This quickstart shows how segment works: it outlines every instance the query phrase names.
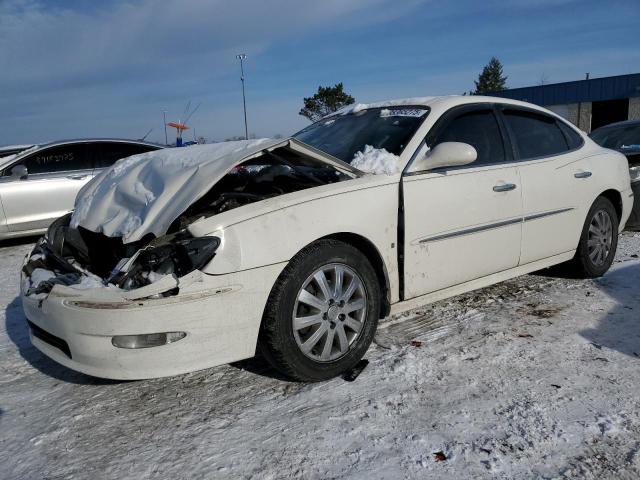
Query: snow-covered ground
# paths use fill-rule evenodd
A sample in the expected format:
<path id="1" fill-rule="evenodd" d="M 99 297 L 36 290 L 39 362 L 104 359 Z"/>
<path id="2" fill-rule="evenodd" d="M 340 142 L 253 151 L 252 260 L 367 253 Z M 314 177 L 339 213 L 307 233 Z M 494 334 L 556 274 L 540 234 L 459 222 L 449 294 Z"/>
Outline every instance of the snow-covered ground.
<path id="1" fill-rule="evenodd" d="M 177 377 L 137 382 L 107 382 L 74 373 L 47 359 L 31 346 L 17 293 L 19 266 L 29 244 L 0 247 L 0 303 L 4 306 L 0 323 L 0 479 L 71 478 L 360 478 L 369 480 L 380 478 L 574 478 L 579 479 L 640 478 L 640 234 L 623 234 L 615 267 L 602 279 L 591 281 L 558 278 L 550 273 L 530 275 L 452 299 L 446 300 L 385 321 L 367 357 L 371 363 L 352 384 L 339 378 L 322 384 L 291 383 L 280 379 L 260 361 L 254 360 Z"/>

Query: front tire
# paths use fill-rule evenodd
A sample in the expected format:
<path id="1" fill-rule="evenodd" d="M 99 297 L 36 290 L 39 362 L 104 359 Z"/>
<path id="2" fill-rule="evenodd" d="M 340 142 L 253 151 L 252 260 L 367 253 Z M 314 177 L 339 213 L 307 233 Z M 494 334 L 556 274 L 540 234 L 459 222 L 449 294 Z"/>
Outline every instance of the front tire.
<path id="1" fill-rule="evenodd" d="M 381 291 L 377 276 L 371 264 L 361 251 L 350 245 L 336 240 L 327 239 L 315 242 L 304 249 L 292 259 L 279 277 L 271 292 L 264 314 L 259 339 L 259 347 L 264 357 L 278 370 L 290 378 L 302 381 L 320 381 L 330 379 L 350 369 L 364 356 L 374 337 L 381 308 Z"/>
<path id="2" fill-rule="evenodd" d="M 598 197 L 587 214 L 577 251 L 572 263 L 577 274 L 583 278 L 594 278 L 602 276 L 610 267 L 614 259 L 617 247 L 619 220 L 615 209 L 611 201 L 604 197 Z"/>

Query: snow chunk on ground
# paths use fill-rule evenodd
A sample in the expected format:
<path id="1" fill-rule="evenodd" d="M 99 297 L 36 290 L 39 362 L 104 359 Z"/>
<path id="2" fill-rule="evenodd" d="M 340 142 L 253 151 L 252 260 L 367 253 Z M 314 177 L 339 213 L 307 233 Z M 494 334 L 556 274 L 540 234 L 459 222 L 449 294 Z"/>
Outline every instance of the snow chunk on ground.
<path id="1" fill-rule="evenodd" d="M 392 175 L 400 172 L 401 168 L 399 157 L 389 152 L 385 149 L 377 149 L 370 145 L 366 145 L 364 151 L 360 151 L 356 153 L 351 164 L 354 167 L 365 172 L 376 174 L 381 174 Z"/>

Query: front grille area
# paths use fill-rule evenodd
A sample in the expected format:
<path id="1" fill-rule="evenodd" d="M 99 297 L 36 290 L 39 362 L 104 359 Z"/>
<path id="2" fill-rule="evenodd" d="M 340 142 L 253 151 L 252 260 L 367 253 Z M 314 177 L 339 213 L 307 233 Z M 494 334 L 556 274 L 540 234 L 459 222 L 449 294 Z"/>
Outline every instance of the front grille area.
<path id="1" fill-rule="evenodd" d="M 50 345 L 58 349 L 66 355 L 70 360 L 72 356 L 67 342 L 60 338 L 53 335 L 31 322 L 32 321 L 27 320 L 29 326 L 33 335 L 33 336 Z"/>

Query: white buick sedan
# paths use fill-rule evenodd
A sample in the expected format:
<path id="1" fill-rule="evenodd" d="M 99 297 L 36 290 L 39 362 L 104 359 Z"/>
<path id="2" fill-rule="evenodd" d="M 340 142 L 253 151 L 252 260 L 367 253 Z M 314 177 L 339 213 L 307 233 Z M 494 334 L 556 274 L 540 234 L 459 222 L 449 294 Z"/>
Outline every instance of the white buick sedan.
<path id="1" fill-rule="evenodd" d="M 379 319 L 393 313 L 564 262 L 582 277 L 598 277 L 610 268 L 617 246 L 617 237 L 629 215 L 633 201 L 627 160 L 622 154 L 602 148 L 557 115 L 531 104 L 496 98 L 474 96 L 421 98 L 347 107 L 286 139 L 232 142 L 152 152 L 125 158 L 93 179 L 79 192 L 73 213 L 58 219 L 27 257 L 22 270 L 22 302 L 35 346 L 59 363 L 94 376 L 116 379 L 135 379 L 173 375 L 253 357 L 258 347 L 266 359 L 287 376 L 304 381 L 322 381 L 347 371 L 361 359 L 372 342 Z"/>

